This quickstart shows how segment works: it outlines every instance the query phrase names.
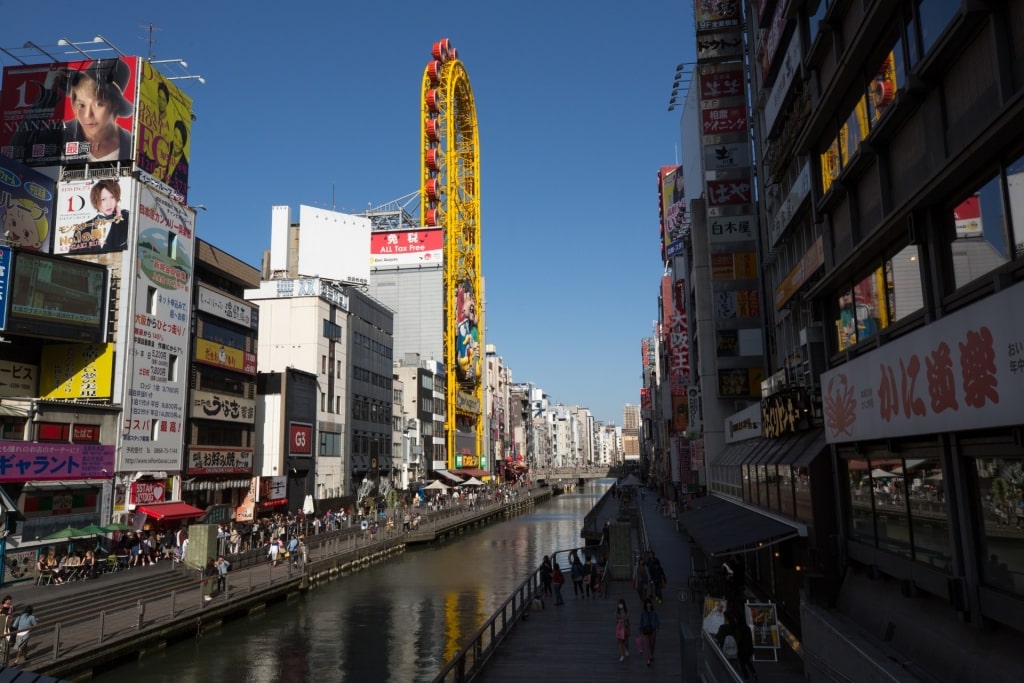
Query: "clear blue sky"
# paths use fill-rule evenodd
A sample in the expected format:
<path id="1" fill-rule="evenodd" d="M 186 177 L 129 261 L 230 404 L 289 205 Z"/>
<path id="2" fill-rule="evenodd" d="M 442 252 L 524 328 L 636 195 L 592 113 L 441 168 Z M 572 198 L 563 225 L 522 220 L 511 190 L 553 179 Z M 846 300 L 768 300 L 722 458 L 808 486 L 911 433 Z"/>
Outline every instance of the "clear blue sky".
<path id="1" fill-rule="evenodd" d="M 154 25 L 153 59 L 183 58 L 206 83 L 178 81 L 194 101 L 188 201 L 209 208 L 198 216 L 197 235 L 255 266 L 269 245 L 271 206 L 308 204 L 354 213 L 418 190 L 421 79 L 433 42 L 448 36 L 468 71 L 476 102 L 480 143 L 482 264 L 487 288 L 487 342 L 495 345 L 517 382 L 534 382 L 559 403 L 585 405 L 601 420 L 622 424 L 622 405 L 639 402 L 642 338 L 651 335 L 662 268 L 658 243 L 657 170 L 679 161 L 678 111 L 666 111 L 676 64 L 695 59 L 691 2 L 539 0 L 499 3 L 458 0 L 450 2 L 246 2 L 196 1 L 116 3 L 105 7 L 56 2 L 44 12 L 36 2 L 0 0 L 0 47 L 21 47 L 26 41 L 53 47 L 61 37 L 80 43 L 99 33 L 127 54 L 150 55 L 147 26 Z M 16 63 L 0 52 L 3 66 Z"/>

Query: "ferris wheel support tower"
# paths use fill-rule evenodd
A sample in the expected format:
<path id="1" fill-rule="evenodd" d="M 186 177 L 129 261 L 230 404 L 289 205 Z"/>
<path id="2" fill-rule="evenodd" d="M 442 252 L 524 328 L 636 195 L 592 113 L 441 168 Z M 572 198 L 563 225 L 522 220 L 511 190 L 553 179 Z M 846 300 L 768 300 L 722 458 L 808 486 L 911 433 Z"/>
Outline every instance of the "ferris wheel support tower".
<path id="1" fill-rule="evenodd" d="M 475 105 L 468 75 L 449 39 L 445 38 L 432 45 L 432 58 L 425 68 L 422 81 L 421 172 L 421 225 L 444 229 L 444 357 L 446 376 L 446 456 L 448 470 L 483 468 L 493 472 L 493 463 L 488 462 L 483 451 L 484 409 L 482 372 L 483 360 L 482 282 L 480 260 L 479 146 Z"/>

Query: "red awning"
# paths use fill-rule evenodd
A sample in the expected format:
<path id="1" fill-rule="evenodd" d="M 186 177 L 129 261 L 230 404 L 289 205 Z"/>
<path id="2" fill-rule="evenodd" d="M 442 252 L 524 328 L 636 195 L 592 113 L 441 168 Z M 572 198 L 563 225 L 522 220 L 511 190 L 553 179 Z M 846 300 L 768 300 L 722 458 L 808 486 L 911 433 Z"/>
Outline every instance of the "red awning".
<path id="1" fill-rule="evenodd" d="M 154 519 L 161 521 L 168 521 L 192 518 L 203 515 L 204 511 L 182 502 L 170 502 L 136 506 L 136 511 L 141 512 Z"/>

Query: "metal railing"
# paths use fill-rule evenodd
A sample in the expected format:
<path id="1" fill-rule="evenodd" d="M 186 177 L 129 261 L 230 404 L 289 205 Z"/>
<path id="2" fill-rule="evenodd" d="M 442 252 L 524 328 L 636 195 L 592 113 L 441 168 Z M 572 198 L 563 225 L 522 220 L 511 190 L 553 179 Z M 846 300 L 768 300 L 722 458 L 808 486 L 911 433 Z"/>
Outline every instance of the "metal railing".
<path id="1" fill-rule="evenodd" d="M 472 681 L 482 670 L 487 661 L 508 634 L 515 623 L 527 610 L 531 609 L 532 602 L 540 587 L 539 570 L 535 570 L 530 576 L 525 579 L 480 628 L 474 633 L 469 642 L 433 679 L 434 683 L 461 683 Z"/>

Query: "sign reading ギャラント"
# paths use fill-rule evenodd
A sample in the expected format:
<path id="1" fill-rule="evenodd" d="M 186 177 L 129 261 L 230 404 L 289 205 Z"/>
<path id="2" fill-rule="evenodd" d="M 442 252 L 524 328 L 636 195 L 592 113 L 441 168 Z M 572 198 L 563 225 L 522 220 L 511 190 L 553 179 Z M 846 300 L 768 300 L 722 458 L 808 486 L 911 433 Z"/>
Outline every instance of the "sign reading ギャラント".
<path id="1" fill-rule="evenodd" d="M 1024 318 L 1017 303 L 1024 294 L 1023 282 L 893 342 L 821 375 L 827 441 L 831 443 L 935 433 L 1018 424 L 1024 399 Z"/>

